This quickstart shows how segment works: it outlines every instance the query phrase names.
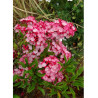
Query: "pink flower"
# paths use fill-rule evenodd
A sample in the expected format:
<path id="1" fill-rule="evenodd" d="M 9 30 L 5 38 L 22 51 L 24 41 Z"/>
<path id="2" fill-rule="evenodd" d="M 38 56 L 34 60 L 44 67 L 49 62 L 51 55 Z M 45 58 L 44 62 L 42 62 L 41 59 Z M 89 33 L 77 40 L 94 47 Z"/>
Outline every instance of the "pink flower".
<path id="1" fill-rule="evenodd" d="M 25 34 L 26 28 L 27 27 L 22 26 L 19 24 L 17 24 L 14 28 L 15 32 L 18 33 L 19 31 L 19 30 L 24 34 Z"/>
<path id="2" fill-rule="evenodd" d="M 59 78 L 58 75 L 61 68 L 61 65 L 57 63 L 60 61 L 54 56 L 50 56 L 45 58 L 44 58 L 43 62 L 40 62 L 39 67 L 39 68 L 43 67 L 46 68 L 44 70 L 45 76 L 42 77 L 42 79 L 44 79 L 46 81 L 50 82 L 54 82 L 55 81 L 55 77 L 56 79 L 57 77 L 59 82 Z M 61 81 L 63 78 L 64 77 L 61 78 L 60 76 Z M 44 66 L 43 66 L 44 63 L 46 65 Z M 61 74 L 61 73 L 60 72 L 60 74 Z M 42 65 L 41 65 L 41 64 L 42 64 Z"/>
<path id="3" fill-rule="evenodd" d="M 31 22 L 36 23 L 37 22 L 34 17 L 30 16 L 27 17 L 19 20 L 21 21 L 19 22 L 27 22 L 25 23 Z"/>

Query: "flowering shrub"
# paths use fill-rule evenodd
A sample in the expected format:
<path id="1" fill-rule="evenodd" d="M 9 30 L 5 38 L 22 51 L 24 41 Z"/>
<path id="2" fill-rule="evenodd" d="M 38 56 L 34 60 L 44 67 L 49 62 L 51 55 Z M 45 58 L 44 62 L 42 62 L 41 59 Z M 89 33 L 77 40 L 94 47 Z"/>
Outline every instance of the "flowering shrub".
<path id="1" fill-rule="evenodd" d="M 19 57 L 18 67 L 14 66 L 14 71 L 13 69 L 14 75 L 14 81 L 15 85 L 13 86 L 18 86 L 23 88 L 27 88 L 27 92 L 31 92 L 33 90 L 37 88 L 38 89 L 45 95 L 45 93 L 42 87 L 41 86 L 43 85 L 48 87 L 54 87 L 54 85 L 57 93 L 58 91 L 59 90 L 64 90 L 66 86 L 67 85 L 65 80 L 69 79 L 68 78 L 66 75 L 70 72 L 73 73 L 70 75 L 74 75 L 75 73 L 75 66 L 71 65 L 72 64 L 76 64 L 76 62 L 71 58 L 71 54 L 63 44 L 62 41 L 62 39 L 66 38 L 67 39 L 74 36 L 74 34 L 77 30 L 75 26 L 70 22 L 67 22 L 63 20 L 59 19 L 52 22 L 39 20 L 41 21 L 38 22 L 34 17 L 31 16 L 28 16 L 28 17 L 21 19 L 20 20 L 21 23 L 16 25 L 14 28 L 15 32 L 21 34 L 23 39 L 25 40 L 24 44 L 22 44 L 22 51 L 20 59 Z M 79 69 L 79 74 L 78 72 L 76 73 L 77 75 L 68 81 L 71 82 L 72 82 L 73 78 L 74 78 L 74 81 L 81 73 L 83 68 L 81 69 Z M 61 88 L 58 88 L 59 83 L 62 83 L 59 85 L 62 85 Z M 67 96 L 66 94 L 64 95 L 63 93 L 61 94 L 65 96 Z M 70 88 L 70 91 L 72 91 L 72 88 Z M 70 70 L 71 67 L 74 68 Z M 14 54 L 15 56 L 15 52 L 14 50 Z M 52 93 L 52 95 L 54 94 L 56 93 Z M 67 66 L 69 67 L 66 67 Z M 46 84 L 48 85 L 45 85 Z"/>

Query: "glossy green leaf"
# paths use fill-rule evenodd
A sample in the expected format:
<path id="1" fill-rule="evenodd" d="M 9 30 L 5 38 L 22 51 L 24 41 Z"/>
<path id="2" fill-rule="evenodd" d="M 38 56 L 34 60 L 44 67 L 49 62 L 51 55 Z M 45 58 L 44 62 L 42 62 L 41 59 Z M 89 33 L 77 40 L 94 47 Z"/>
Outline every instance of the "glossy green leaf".
<path id="1" fill-rule="evenodd" d="M 22 62 L 17 62 L 22 65 L 23 68 L 26 68 L 26 65 Z"/>
<path id="2" fill-rule="evenodd" d="M 70 82 L 72 81 L 76 81 L 74 80 L 77 79 L 80 74 L 81 76 L 81 74 L 83 71 L 83 67 L 80 67 L 74 76 L 71 77 Z"/>
<path id="3" fill-rule="evenodd" d="M 73 98 L 77 98 L 75 96 L 75 92 L 74 91 L 71 87 L 69 88 L 71 93 L 73 97 Z"/>
<path id="4" fill-rule="evenodd" d="M 16 43 L 13 43 L 13 46 L 16 51 L 18 47 Z"/>
<path id="5" fill-rule="evenodd" d="M 18 82 L 13 85 L 15 87 L 20 85 L 22 81 Z"/>
<path id="6" fill-rule="evenodd" d="M 13 82 L 15 82 L 15 81 L 18 77 L 18 75 L 14 75 L 13 78 Z"/>
<path id="7" fill-rule="evenodd" d="M 76 73 L 77 77 L 83 72 L 83 67 L 80 67 Z"/>
<path id="8" fill-rule="evenodd" d="M 59 62 L 58 62 L 62 67 L 63 65 L 63 63 Z"/>
<path id="9" fill-rule="evenodd" d="M 64 55 L 65 64 L 67 61 L 66 56 Z"/>
<path id="10" fill-rule="evenodd" d="M 45 90 L 42 88 L 38 86 L 38 89 L 43 93 L 41 94 L 45 95 Z"/>
<path id="11" fill-rule="evenodd" d="M 46 74 L 42 74 L 38 72 L 37 74 L 36 72 L 37 76 L 42 77 Z"/>
<path id="12" fill-rule="evenodd" d="M 82 87 L 83 89 L 84 84 L 83 77 L 80 77 L 72 83 L 72 85 L 78 87 L 76 88 Z"/>
<path id="13" fill-rule="evenodd" d="M 31 64 L 30 65 L 31 68 L 34 64 L 34 68 L 35 70 L 38 66 L 38 62 L 36 58 L 35 58 Z"/>
<path id="14" fill-rule="evenodd" d="M 56 94 L 57 94 L 57 93 L 53 87 L 50 92 L 52 92 L 48 94 L 51 96 L 52 96 Z"/>
<path id="15" fill-rule="evenodd" d="M 28 67 L 28 59 L 26 58 L 25 57 L 26 67 Z"/>
<path id="16" fill-rule="evenodd" d="M 32 92 L 35 88 L 35 83 L 32 83 L 32 84 L 28 86 L 27 91 L 28 93 Z"/>
<path id="17" fill-rule="evenodd" d="M 34 68 L 36 69 L 38 66 L 38 60 L 36 59 L 34 59 L 35 64 Z"/>

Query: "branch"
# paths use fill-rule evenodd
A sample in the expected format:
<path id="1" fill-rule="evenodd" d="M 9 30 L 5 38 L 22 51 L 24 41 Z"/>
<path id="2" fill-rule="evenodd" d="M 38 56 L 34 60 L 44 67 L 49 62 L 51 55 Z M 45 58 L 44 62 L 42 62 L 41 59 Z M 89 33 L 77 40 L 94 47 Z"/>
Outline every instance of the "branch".
<path id="1" fill-rule="evenodd" d="M 13 6 L 14 8 L 23 12 L 31 14 L 35 14 L 47 19 L 51 21 L 53 20 L 48 18 L 48 17 L 41 15 L 40 14 L 28 11 L 26 11 L 15 6 Z M 47 14 L 47 16 L 48 16 L 48 15 Z"/>

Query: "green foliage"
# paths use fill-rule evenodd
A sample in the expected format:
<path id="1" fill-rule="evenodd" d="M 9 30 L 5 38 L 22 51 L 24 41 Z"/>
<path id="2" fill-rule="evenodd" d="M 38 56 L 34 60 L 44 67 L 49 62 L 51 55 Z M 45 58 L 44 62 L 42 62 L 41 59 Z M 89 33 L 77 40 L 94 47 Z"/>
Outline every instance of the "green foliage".
<path id="1" fill-rule="evenodd" d="M 83 15 L 83 10 L 84 12 L 83 5 L 83 0 L 74 0 L 71 2 L 66 1 L 68 0 L 50 0 L 52 1 L 48 4 L 46 5 L 50 8 L 52 9 L 48 11 L 51 13 L 53 13 L 53 16 L 51 16 L 55 19 L 59 19 L 58 18 L 65 20 L 66 21 L 74 22 L 72 23 L 77 27 L 77 31 L 74 36 L 75 37 L 68 38 L 70 39 L 63 40 L 63 44 L 68 47 L 68 48 L 71 52 L 71 53 L 75 55 L 75 59 L 82 59 L 83 57 L 83 38 L 84 34 L 83 23 L 84 22 Z"/>
<path id="2" fill-rule="evenodd" d="M 45 56 L 46 57 L 50 55 L 54 55 L 54 52 L 48 52 L 49 46 L 50 48 L 50 43 L 48 43 L 48 45 L 41 54 L 40 57 L 41 62 Z"/>
<path id="3" fill-rule="evenodd" d="M 22 65 L 23 68 L 26 68 L 26 65 L 22 62 L 17 62 Z"/>
<path id="4" fill-rule="evenodd" d="M 20 96 L 14 94 L 13 97 L 14 98 L 20 98 Z"/>
<path id="5" fill-rule="evenodd" d="M 73 98 L 77 98 L 75 96 L 75 94 L 74 90 L 70 87 L 70 91 L 73 97 Z"/>
<path id="6" fill-rule="evenodd" d="M 38 86 L 38 89 L 43 93 L 41 94 L 45 95 L 45 93 L 44 89 Z"/>
<path id="7" fill-rule="evenodd" d="M 18 75 L 14 75 L 13 80 L 14 83 L 15 81 L 18 77 Z"/>
<path id="8" fill-rule="evenodd" d="M 49 92 L 49 96 L 53 96 L 53 95 L 57 94 L 57 90 L 56 92 L 54 87 L 53 89 L 52 87 L 51 92 L 50 94 Z"/>
<path id="9" fill-rule="evenodd" d="M 28 86 L 27 91 L 28 93 L 32 92 L 35 88 L 35 83 L 33 81 L 32 84 Z"/>
<path id="10" fill-rule="evenodd" d="M 25 70 L 23 74 L 23 76 L 14 75 L 13 79 L 14 83 L 13 87 L 14 85 L 14 87 L 18 86 L 19 88 L 23 88 L 27 89 L 28 94 L 29 93 L 33 91 L 37 86 L 39 90 L 44 94 L 44 93 L 43 89 L 38 86 L 44 81 L 40 78 L 44 76 L 45 75 L 40 73 L 37 71 L 42 69 L 38 68 L 38 63 L 37 59 L 33 59 L 35 60 L 30 64 L 28 64 L 28 61 L 26 57 L 25 59 L 25 63 L 26 61 L 25 65 L 23 62 L 19 62 L 19 64 L 20 64 L 24 67 L 22 68 L 31 67 L 33 65 L 35 66 L 33 67 L 29 70 Z M 25 78 L 25 74 L 29 73 L 27 74 L 30 74 L 26 77 Z M 28 81 L 30 77 L 31 79 L 30 84 Z M 18 79 L 22 79 L 21 80 L 20 82 L 17 82 Z M 16 83 L 15 81 L 16 80 Z"/>
<path id="11" fill-rule="evenodd" d="M 50 88 L 50 92 L 49 95 L 52 96 L 58 94 L 56 95 L 62 94 L 59 96 L 64 96 L 66 98 L 70 98 L 70 94 L 71 96 L 72 94 L 73 98 L 76 98 L 76 94 L 74 88 L 75 87 L 77 87 L 77 90 L 79 90 L 79 88 L 83 88 L 83 76 L 80 75 L 83 73 L 83 68 L 81 65 L 77 70 L 77 63 L 74 59 L 73 56 L 71 59 L 67 60 L 65 56 L 64 59 L 65 57 L 65 63 L 63 64 L 59 62 L 57 63 L 61 64 L 64 74 L 63 72 L 64 76 L 65 74 L 65 79 L 61 82 L 60 82 L 55 85 L 51 83 L 44 81 L 43 80 L 42 85 L 46 86 L 44 87 L 49 87 Z M 59 93 L 60 92 L 62 93 Z"/>
<path id="12" fill-rule="evenodd" d="M 83 82 L 83 77 L 80 77 L 78 78 L 74 81 L 72 85 L 77 87 L 78 91 L 80 86 L 82 89 L 84 85 Z"/>
<path id="13" fill-rule="evenodd" d="M 13 45 L 13 47 L 16 51 L 17 50 L 17 46 L 15 42 Z"/>
<path id="14" fill-rule="evenodd" d="M 73 98 L 76 98 L 76 93 L 74 89 L 75 86 L 78 90 L 81 88 L 83 88 L 83 75 L 81 75 L 83 72 L 83 36 L 84 32 L 83 25 L 84 20 L 83 17 L 83 0 L 74 0 L 71 2 L 66 1 L 68 0 L 51 0 L 51 2 L 49 3 L 45 2 L 45 0 L 41 1 L 43 2 L 38 2 L 38 0 L 14 0 L 14 4 L 13 8 L 14 12 L 14 26 L 17 22 L 18 24 L 19 19 L 26 17 L 30 15 L 35 16 L 37 20 L 43 19 L 41 20 L 47 20 L 52 21 L 53 19 L 57 19 L 59 18 L 68 21 L 73 22 L 73 24 L 77 27 L 77 31 L 74 36 L 70 38 L 65 40 L 64 38 L 63 43 L 74 56 L 70 59 L 67 61 L 66 57 L 64 55 L 65 63 L 65 64 L 60 63 L 62 62 L 58 62 L 62 67 L 60 71 L 64 70 L 64 71 L 63 75 L 65 76 L 63 81 L 54 85 L 54 84 L 48 82 L 41 79 L 44 75 L 39 73 L 38 70 L 43 70 L 39 68 L 38 67 L 38 63 L 37 59 L 33 59 L 35 60 L 30 64 L 29 65 L 26 57 L 25 60 L 25 64 L 21 62 L 18 62 L 18 64 L 21 64 L 23 68 L 30 67 L 32 67 L 34 64 L 34 67 L 27 71 L 24 71 L 24 73 L 23 77 L 22 77 L 15 75 L 13 76 L 14 86 L 17 87 L 25 89 L 27 89 L 28 94 L 29 93 L 36 89 L 40 90 L 44 96 L 45 94 L 44 88 L 50 88 L 50 92 L 49 95 L 51 96 L 55 95 L 59 93 L 60 94 L 66 98 L 70 98 L 70 96 L 71 94 Z M 21 56 L 21 52 L 22 48 L 20 48 L 24 43 L 24 45 L 28 44 L 23 40 L 24 35 L 20 32 L 21 33 L 14 33 L 14 40 L 13 44 L 14 50 L 17 50 L 19 55 L 18 55 L 17 59 L 14 60 L 14 66 L 17 62 L 17 61 Z M 48 50 L 50 45 L 48 42 L 48 45 L 40 56 L 40 61 L 42 61 L 44 57 L 46 57 L 50 55 L 54 55 L 54 53 L 52 52 L 48 52 Z M 28 84 L 28 80 L 31 76 L 32 81 L 29 83 Z M 28 73 L 29 73 L 29 77 L 25 78 L 25 74 Z M 23 81 L 15 82 L 19 79 L 20 79 Z M 17 97 L 12 96 L 15 98 L 21 98 L 16 96 Z M 34 50 L 34 47 L 33 48 Z"/>

